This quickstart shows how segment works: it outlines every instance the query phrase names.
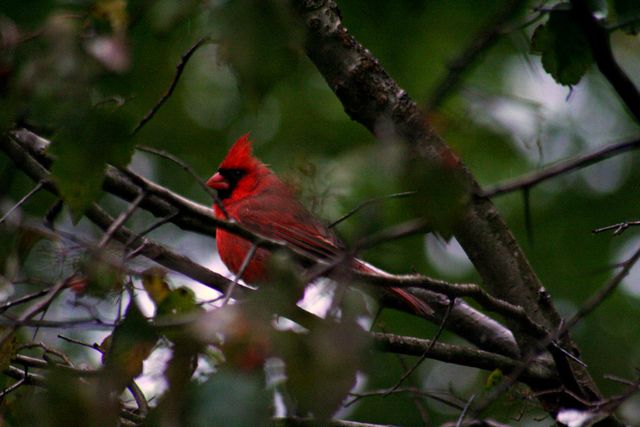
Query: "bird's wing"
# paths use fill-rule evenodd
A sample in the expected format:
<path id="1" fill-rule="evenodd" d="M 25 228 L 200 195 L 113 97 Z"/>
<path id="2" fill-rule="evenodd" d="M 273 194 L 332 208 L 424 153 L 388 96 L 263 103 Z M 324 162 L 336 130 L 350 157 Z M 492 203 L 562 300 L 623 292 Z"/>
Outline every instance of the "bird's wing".
<path id="1" fill-rule="evenodd" d="M 284 241 L 294 249 L 315 258 L 325 259 L 337 257 L 344 252 L 344 247 L 334 233 L 318 220 L 300 204 L 296 202 L 295 205 L 288 203 L 286 212 L 281 210 L 282 205 L 275 203 L 268 205 L 247 205 L 238 211 L 237 220 L 243 225 L 266 237 Z M 265 218 L 272 220 L 265 222 Z"/>

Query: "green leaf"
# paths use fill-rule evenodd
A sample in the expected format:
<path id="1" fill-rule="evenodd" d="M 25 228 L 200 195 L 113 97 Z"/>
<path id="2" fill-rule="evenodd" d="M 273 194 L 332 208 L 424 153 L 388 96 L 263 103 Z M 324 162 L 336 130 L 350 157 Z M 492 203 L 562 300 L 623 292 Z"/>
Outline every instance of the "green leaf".
<path id="1" fill-rule="evenodd" d="M 16 345 L 16 339 L 15 332 L 11 332 L 8 337 L 0 348 L 0 371 L 3 371 L 8 368 L 12 359 L 16 353 L 17 346 Z M 4 333 L 7 327 L 0 327 L 0 332 Z"/>
<path id="2" fill-rule="evenodd" d="M 265 388 L 262 375 L 251 375 L 234 371 L 222 370 L 214 375 L 205 383 L 192 387 L 188 397 L 191 407 L 187 412 L 188 421 L 185 425 L 196 427 L 215 426 L 241 427 L 248 426 L 265 426 L 270 425 L 271 409 L 271 395 Z"/>
<path id="3" fill-rule="evenodd" d="M 301 55 L 304 36 L 288 2 L 280 0 L 240 0 L 225 3 L 220 10 L 222 33 L 220 37 L 220 57 L 231 65 L 239 80 L 239 86 L 245 93 L 251 103 L 257 106 L 261 100 L 280 79 L 289 74 L 297 65 Z"/>
<path id="4" fill-rule="evenodd" d="M 197 304 L 195 294 L 193 290 L 185 286 L 181 286 L 173 290 L 170 290 L 164 299 L 157 306 L 156 314 L 160 316 L 165 315 L 181 314 L 200 311 L 205 311 L 202 307 Z"/>
<path id="5" fill-rule="evenodd" d="M 140 311 L 135 301 L 130 301 L 123 321 L 115 328 L 113 332 L 101 345 L 105 350 L 104 358 L 105 369 L 104 378 L 110 388 L 119 392 L 123 390 L 135 377 L 142 373 L 143 363 L 152 351 L 158 339 L 158 335 Z"/>
<path id="6" fill-rule="evenodd" d="M 33 398 L 26 401 L 30 407 L 30 412 L 24 413 L 20 425 L 36 425 L 44 427 L 102 427 L 118 425 L 118 406 L 116 400 L 100 389 L 97 383 L 84 380 L 77 375 L 53 368 L 47 376 L 46 387 L 43 392 L 34 394 Z M 39 408 L 35 412 L 33 408 Z"/>
<path id="7" fill-rule="evenodd" d="M 550 12 L 548 21 L 536 29 L 532 38 L 531 46 L 532 52 L 542 54 L 542 67 L 560 84 L 568 86 L 577 84 L 593 62 L 592 54 L 586 37 L 580 26 L 575 20 L 571 12 L 558 5 Z"/>
<path id="8" fill-rule="evenodd" d="M 78 265 L 80 272 L 76 278 L 78 287 L 75 288 L 80 296 L 86 291 L 89 295 L 97 297 L 104 297 L 112 293 L 121 289 L 123 281 L 122 272 L 116 268 L 104 262 L 103 257 L 105 255 L 98 252 L 90 252 L 79 259 Z M 84 289 L 79 281 L 85 280 Z"/>
<path id="9" fill-rule="evenodd" d="M 446 237 L 450 235 L 452 229 L 461 219 L 465 212 L 469 199 L 470 191 L 456 170 L 460 161 L 456 154 L 452 152 L 444 152 L 441 162 L 427 162 L 411 152 L 408 156 L 405 175 L 401 177 L 404 183 L 405 188 L 416 191 L 415 195 L 407 199 L 405 203 L 409 210 L 414 216 L 424 218 L 431 229 Z"/>
<path id="10" fill-rule="evenodd" d="M 62 128 L 55 137 L 51 148 L 56 160 L 52 168 L 53 177 L 63 198 L 71 210 L 75 223 L 79 220 L 86 210 L 97 198 L 101 193 L 101 188 L 106 164 L 125 165 L 129 161 L 133 148 L 133 143 L 128 134 L 130 127 L 128 121 L 118 112 L 110 113 L 96 109 L 89 110 L 78 110 L 68 113 L 64 118 Z"/>
<path id="11" fill-rule="evenodd" d="M 621 25 L 622 30 L 629 34 L 635 35 L 640 32 L 640 1 L 636 0 L 612 0 L 617 22 L 617 25 Z"/>
<path id="12" fill-rule="evenodd" d="M 169 318 L 178 318 L 182 315 L 190 313 L 205 313 L 204 308 L 197 304 L 195 294 L 193 290 L 185 286 L 181 286 L 168 292 L 163 300 L 157 305 L 156 312 L 156 317 Z M 194 340 L 191 329 L 181 326 L 168 326 L 161 331 L 166 338 L 175 343 L 184 342 L 185 340 L 189 342 Z"/>
<path id="13" fill-rule="evenodd" d="M 362 368 L 364 352 L 368 347 L 369 342 L 363 330 L 354 322 L 345 321 L 339 324 L 320 323 L 307 334 L 287 333 L 276 334 L 277 350 L 285 362 L 287 379 L 286 388 L 298 406 L 297 411 L 304 414 L 309 412 L 319 419 L 327 419 L 338 410 L 349 392 L 355 384 L 357 371 Z"/>
<path id="14" fill-rule="evenodd" d="M 500 369 L 496 368 L 489 374 L 486 380 L 485 384 L 485 388 L 490 389 L 496 386 L 503 380 L 504 376 L 504 374 Z"/>
<path id="15" fill-rule="evenodd" d="M 166 275 L 166 271 L 156 267 L 151 267 L 143 272 L 141 279 L 142 279 L 143 286 L 148 295 L 156 307 L 158 307 L 171 291 L 168 283 L 165 279 Z"/>

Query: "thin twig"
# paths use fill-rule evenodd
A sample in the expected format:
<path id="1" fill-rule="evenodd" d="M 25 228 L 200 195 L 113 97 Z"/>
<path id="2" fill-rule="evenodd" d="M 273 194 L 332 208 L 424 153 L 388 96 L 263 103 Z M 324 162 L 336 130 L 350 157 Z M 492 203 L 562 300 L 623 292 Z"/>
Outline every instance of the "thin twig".
<path id="1" fill-rule="evenodd" d="M 364 283 L 388 287 L 398 287 L 403 288 L 410 287 L 421 288 L 443 294 L 451 298 L 456 297 L 470 297 L 477 301 L 483 308 L 500 314 L 506 317 L 517 321 L 530 333 L 539 338 L 548 336 L 548 331 L 539 324 L 533 321 L 522 307 L 513 305 L 508 302 L 493 296 L 476 284 L 459 284 L 451 283 L 425 276 L 419 275 L 381 275 L 369 274 L 358 272 L 353 272 L 356 278 Z"/>
<path id="2" fill-rule="evenodd" d="M 62 199 L 58 198 L 49 208 L 45 214 L 43 221 L 43 224 L 48 228 L 52 230 L 56 227 L 54 224 L 56 219 L 62 211 L 63 206 L 64 208 L 64 203 Z"/>
<path id="3" fill-rule="evenodd" d="M 11 301 L 9 301 L 0 307 L 0 313 L 3 313 L 9 309 L 18 305 L 28 302 L 32 300 L 40 297 L 48 293 L 51 288 L 46 288 L 39 291 L 23 296 Z"/>
<path id="4" fill-rule="evenodd" d="M 425 220 L 420 218 L 418 219 L 410 220 L 388 228 L 360 240 L 354 246 L 354 251 L 358 251 L 370 248 L 379 244 L 389 242 L 389 241 L 413 235 L 427 232 L 431 230 L 429 223 Z"/>
<path id="5" fill-rule="evenodd" d="M 228 288 L 221 305 L 224 306 L 228 303 L 231 297 L 233 292 L 239 281 L 248 267 L 252 259 L 255 254 L 258 247 L 256 243 L 253 243 L 251 247 L 245 256 L 239 270 L 235 276 L 234 280 Z"/>
<path id="6" fill-rule="evenodd" d="M 210 210 L 194 203 L 129 171 L 126 174 L 112 167 L 107 167 L 107 173 L 105 177 L 105 189 L 119 197 L 131 201 L 139 194 L 141 187 L 148 191 L 149 195 L 140 206 L 157 216 L 164 217 L 177 211 L 181 212 L 171 222 L 186 230 L 191 230 L 210 236 L 214 234 L 216 227 L 221 227 L 250 241 L 257 242 L 269 241 L 258 237 L 234 223 L 215 220 Z M 10 133 L 8 138 L 0 138 L 0 146 L 27 175 L 37 181 L 49 176 L 44 164 L 51 166 L 52 160 L 43 153 L 49 142 L 26 130 L 20 130 Z M 135 241 L 140 253 L 169 269 L 177 271 L 195 280 L 224 293 L 230 284 L 230 280 L 146 238 Z M 86 212 L 89 219 L 105 230 L 109 227 L 114 220 L 96 205 Z M 456 323 L 475 324 L 480 313 L 469 308 L 461 314 Z M 121 227 L 113 237 L 124 243 L 128 242 L 134 234 L 125 227 Z M 483 327 L 479 329 L 472 328 L 473 337 L 465 336 L 472 342 L 479 342 L 475 338 L 486 333 Z M 282 243 L 270 241 L 265 247 L 282 247 Z M 44 187 L 57 195 L 55 187 L 49 184 Z M 495 331 L 491 330 L 487 335 L 491 341 L 495 339 Z M 518 350 L 513 343 L 513 350 L 508 353 L 515 354 Z M 496 344 L 495 348 L 504 348 L 503 344 Z M 483 321 L 485 327 L 492 326 Z"/>
<path id="7" fill-rule="evenodd" d="M 328 228 L 333 228 L 345 220 L 349 218 L 367 206 L 391 199 L 402 198 L 408 197 L 416 194 L 416 191 L 409 191 L 403 192 L 395 193 L 379 197 L 369 199 L 364 201 L 354 208 L 330 224 L 329 223 Z"/>
<path id="8" fill-rule="evenodd" d="M 187 63 L 193 54 L 203 45 L 212 42 L 212 39 L 208 37 L 204 37 L 200 39 L 183 54 L 182 54 L 179 62 L 176 67 L 176 72 L 170 85 L 166 91 L 153 107 L 147 113 L 131 132 L 131 135 L 135 135 L 146 123 L 152 119 L 162 106 L 171 96 L 182 74 Z"/>
<path id="9" fill-rule="evenodd" d="M 0 225 L 17 209 L 22 205 L 30 198 L 41 189 L 43 188 L 44 182 L 40 180 L 32 190 L 31 190 L 14 205 L 0 218 Z"/>
<path id="10" fill-rule="evenodd" d="M 129 240 L 123 245 L 127 248 L 135 241 L 148 234 L 163 225 L 171 221 L 179 213 L 175 212 L 166 217 L 159 220 L 155 222 L 151 225 L 142 231 L 137 233 L 133 234 Z M 126 257 L 129 258 L 129 255 Z"/>
<path id="11" fill-rule="evenodd" d="M 137 415 L 141 417 L 141 418 L 145 418 L 148 413 L 149 409 L 149 405 L 147 400 L 144 394 L 135 381 L 132 380 L 127 387 L 136 402 L 138 409 Z"/>
<path id="12" fill-rule="evenodd" d="M 26 349 L 35 348 L 39 348 L 43 350 L 43 358 L 47 360 L 48 363 L 60 363 L 58 362 L 52 362 L 48 355 L 51 354 L 57 357 L 62 361 L 64 365 L 73 367 L 74 365 L 70 358 L 64 353 L 56 349 L 52 348 L 43 342 L 35 342 L 31 343 L 28 343 L 19 347 L 19 351 Z"/>
<path id="13" fill-rule="evenodd" d="M 603 374 L 603 378 L 622 384 L 629 386 L 637 386 L 637 381 L 632 381 L 613 375 L 609 374 L 605 374 L 604 376 Z"/>
<path id="14" fill-rule="evenodd" d="M 138 196 L 127 208 L 124 212 L 119 215 L 106 231 L 102 238 L 96 247 L 103 248 L 108 242 L 112 237 L 115 232 L 131 217 L 142 201 L 146 196 L 146 192 L 142 191 Z"/>
<path id="15" fill-rule="evenodd" d="M 601 304 L 618 286 L 627 275 L 640 258 L 640 248 L 638 248 L 630 258 L 623 263 L 623 267 L 615 276 L 610 279 L 608 283 L 604 286 L 583 304 L 582 304 L 580 308 L 563 326 L 560 332 L 559 336 L 570 330 L 581 320 L 587 316 Z"/>
<path id="16" fill-rule="evenodd" d="M 217 200 L 217 192 L 208 186 L 193 169 L 192 167 L 182 160 L 168 151 L 151 147 L 144 145 L 138 144 L 140 145 L 136 145 L 136 149 L 145 152 L 150 153 L 171 161 L 187 172 L 204 190 L 208 194 L 213 198 Z"/>
<path id="17" fill-rule="evenodd" d="M 295 416 L 290 416 L 286 417 L 273 417 L 273 425 L 291 427 L 316 427 L 320 425 L 327 427 L 397 427 L 390 424 L 377 424 L 360 422 L 338 419 L 322 420 L 322 421 L 312 418 L 306 418 Z"/>
<path id="18" fill-rule="evenodd" d="M 94 377 L 100 375 L 102 371 L 96 370 L 90 370 L 82 369 L 60 363 L 51 363 L 46 360 L 18 354 L 12 360 L 12 362 L 21 366 L 40 369 L 49 369 L 53 368 L 82 377 Z"/>
<path id="19" fill-rule="evenodd" d="M 26 378 L 21 378 L 23 379 L 20 379 L 10 386 L 6 388 L 0 392 L 0 402 L 5 397 L 12 392 L 16 390 L 21 386 L 26 383 Z"/>
<path id="20" fill-rule="evenodd" d="M 425 111 L 429 111 L 436 110 L 453 90 L 457 87 L 460 81 L 473 67 L 474 63 L 477 63 L 481 56 L 494 46 L 501 36 L 505 34 L 508 23 L 517 16 L 527 3 L 526 1 L 518 0 L 514 0 L 509 2 L 491 18 L 487 25 L 483 26 L 472 38 L 472 42 L 450 63 L 447 74 L 435 87 L 426 103 Z"/>
<path id="21" fill-rule="evenodd" d="M 62 279 L 49 289 L 44 299 L 35 303 L 26 309 L 18 318 L 15 322 L 9 323 L 5 329 L 0 332 L 0 348 L 2 348 L 6 341 L 11 337 L 18 327 L 30 321 L 35 316 L 42 311 L 46 309 L 57 296 L 65 287 L 65 282 Z"/>
<path id="22" fill-rule="evenodd" d="M 91 344 L 86 343 L 76 339 L 59 334 L 58 333 L 57 337 L 65 341 L 75 344 L 90 348 L 97 351 L 101 353 L 103 353 L 103 351 L 97 343 Z"/>
<path id="23" fill-rule="evenodd" d="M 390 394 L 395 394 L 410 393 L 414 395 L 434 400 L 456 409 L 462 410 L 463 406 L 457 403 L 439 396 L 433 392 L 425 391 L 415 387 L 404 387 L 391 391 L 388 389 L 376 390 L 358 393 L 352 392 L 348 395 L 354 398 L 344 405 L 344 408 L 352 405 L 361 399 L 369 397 L 384 397 Z"/>
<path id="24" fill-rule="evenodd" d="M 554 177 L 581 169 L 609 158 L 622 153 L 640 148 L 640 138 L 632 141 L 609 145 L 587 154 L 578 156 L 574 158 L 559 162 L 534 173 L 506 182 L 498 184 L 481 191 L 478 195 L 481 197 L 492 197 L 509 193 L 518 190 L 530 188 Z"/>
<path id="25" fill-rule="evenodd" d="M 508 357 L 466 346 L 461 346 L 439 342 L 434 345 L 430 351 L 430 358 L 440 361 L 468 366 L 491 371 L 498 368 L 505 372 L 513 372 L 521 370 L 520 374 L 524 375 L 530 379 L 535 378 L 548 381 L 558 375 L 545 365 L 530 359 L 527 364 Z M 417 356 L 421 356 L 427 348 L 431 347 L 431 340 L 377 332 L 373 332 L 369 334 L 373 340 L 375 346 L 384 351 Z"/>
<path id="26" fill-rule="evenodd" d="M 617 235 L 621 234 L 629 228 L 635 226 L 640 226 L 640 220 L 635 220 L 633 221 L 628 221 L 599 228 L 592 230 L 593 234 L 600 233 L 605 231 L 614 230 L 612 235 Z"/>
<path id="27" fill-rule="evenodd" d="M 425 361 L 433 347 L 434 347 L 443 331 L 452 309 L 455 303 L 455 298 L 450 300 L 442 320 L 436 333 L 425 351 L 411 368 L 407 370 L 397 383 L 390 389 L 387 395 L 398 389 L 407 378 Z"/>
<path id="28" fill-rule="evenodd" d="M 522 366 L 510 373 L 508 377 L 492 390 L 490 394 L 485 397 L 481 403 L 474 408 L 473 413 L 478 414 L 490 406 L 500 395 L 517 382 L 519 377 L 524 371 L 524 366 L 534 360 L 543 349 L 573 328 L 577 323 L 588 315 L 603 302 L 628 274 L 631 269 L 640 258 L 640 247 L 628 260 L 624 262 L 622 270 L 618 273 L 602 288 L 581 306 L 577 313 L 568 321 L 563 324 L 557 332 L 538 342 L 538 349 L 524 358 Z M 565 394 L 575 398 L 570 390 L 566 390 Z M 584 399 L 580 397 L 579 401 Z"/>
<path id="29" fill-rule="evenodd" d="M 474 393 L 469 399 L 465 405 L 457 421 L 456 426 L 456 427 L 460 427 L 467 413 L 469 408 L 474 400 L 476 396 Z"/>
<path id="30" fill-rule="evenodd" d="M 44 320 L 24 320 L 8 318 L 4 318 L 0 319 L 0 326 L 7 327 L 4 332 L 3 337 L 6 341 L 5 337 L 7 329 L 16 329 L 21 326 L 44 328 L 67 328 L 90 327 L 97 329 L 110 329 L 116 326 L 116 323 L 106 322 L 94 318 L 74 319 L 58 321 Z M 0 345 L 4 342 L 0 341 Z"/>
<path id="31" fill-rule="evenodd" d="M 9 366 L 9 367 L 3 370 L 3 374 L 8 376 L 17 380 L 24 380 L 26 385 L 34 385 L 44 387 L 46 384 L 46 378 L 39 374 L 29 373 L 25 370 L 23 370 L 13 366 Z"/>
<path id="32" fill-rule="evenodd" d="M 155 242 L 148 238 L 135 239 L 134 242 L 140 242 L 140 252 L 150 259 L 167 268 L 181 273 L 207 286 L 220 292 L 225 293 L 231 285 L 231 280 L 193 261 L 189 258 L 183 255 L 175 253 L 164 246 Z M 113 222 L 113 218 L 98 206 L 95 205 L 86 212 L 87 218 L 98 226 L 103 229 L 108 229 Z M 127 228 L 123 226 L 114 235 L 115 239 L 124 243 L 129 242 L 135 234 Z"/>

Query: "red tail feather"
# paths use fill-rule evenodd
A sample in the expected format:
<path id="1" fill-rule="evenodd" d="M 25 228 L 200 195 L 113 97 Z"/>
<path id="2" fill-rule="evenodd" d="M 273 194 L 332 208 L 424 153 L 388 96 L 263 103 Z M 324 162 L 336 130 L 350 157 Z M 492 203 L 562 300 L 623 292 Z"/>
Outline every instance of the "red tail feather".
<path id="1" fill-rule="evenodd" d="M 431 317 L 434 313 L 433 309 L 425 302 L 416 296 L 413 295 L 405 289 L 395 287 L 391 287 L 386 289 L 390 293 L 395 295 L 407 304 L 414 312 L 416 314 L 423 317 Z M 358 271 L 369 274 L 387 276 L 391 276 L 390 274 L 361 260 L 356 260 L 353 267 Z"/>

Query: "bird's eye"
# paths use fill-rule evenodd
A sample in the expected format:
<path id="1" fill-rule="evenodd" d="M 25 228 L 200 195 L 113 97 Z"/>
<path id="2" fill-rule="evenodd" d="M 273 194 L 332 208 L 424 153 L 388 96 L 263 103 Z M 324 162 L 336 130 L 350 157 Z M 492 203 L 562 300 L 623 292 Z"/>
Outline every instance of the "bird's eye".
<path id="1" fill-rule="evenodd" d="M 246 175 L 246 170 L 241 168 L 224 168 L 219 170 L 219 171 L 230 183 L 234 184 L 238 182 L 242 177 Z"/>
<path id="2" fill-rule="evenodd" d="M 230 172 L 233 178 L 236 179 L 236 180 L 241 178 L 245 173 L 245 171 L 241 169 L 232 169 Z"/>

